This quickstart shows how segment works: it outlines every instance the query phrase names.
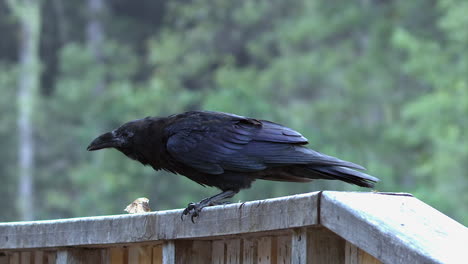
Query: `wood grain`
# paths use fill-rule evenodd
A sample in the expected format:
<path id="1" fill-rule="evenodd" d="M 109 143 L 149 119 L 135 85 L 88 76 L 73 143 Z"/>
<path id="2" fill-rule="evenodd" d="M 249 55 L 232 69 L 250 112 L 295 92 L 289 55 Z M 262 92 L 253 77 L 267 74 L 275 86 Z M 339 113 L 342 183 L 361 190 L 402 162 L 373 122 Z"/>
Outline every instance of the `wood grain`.
<path id="1" fill-rule="evenodd" d="M 122 247 L 115 247 L 109 249 L 109 254 L 110 264 L 124 264 L 125 249 Z"/>
<path id="2" fill-rule="evenodd" d="M 468 229 L 412 196 L 399 194 L 336 192 L 325 191 L 251 202 L 209 207 L 204 209 L 194 223 L 188 220 L 180 221 L 181 210 L 162 211 L 143 214 L 109 216 L 26 222 L 0 223 L 0 261 L 16 264 L 27 263 L 84 263 L 88 260 L 119 264 L 134 262 L 174 264 L 189 260 L 193 263 L 283 263 L 315 263 L 319 261 L 336 261 L 349 264 L 360 263 L 458 263 L 463 260 L 468 242 Z"/>
<path id="3" fill-rule="evenodd" d="M 345 240 L 340 237 L 329 230 L 322 228 L 312 228 L 307 231 L 308 254 L 308 259 L 307 263 L 319 264 L 322 263 L 345 263 Z"/>
<path id="4" fill-rule="evenodd" d="M 296 228 L 298 229 L 293 229 L 293 233 L 291 243 L 291 263 L 308 263 L 308 238 L 307 240 L 308 235 L 307 228 Z"/>
<path id="5" fill-rule="evenodd" d="M 257 239 L 255 238 L 245 238 L 243 241 L 243 264 L 252 264 L 256 263 L 257 257 Z"/>
<path id="6" fill-rule="evenodd" d="M 277 238 L 277 263 L 280 264 L 290 264 L 291 262 L 291 241 L 292 237 L 290 236 L 281 236 Z"/>
<path id="7" fill-rule="evenodd" d="M 257 263 L 260 264 L 268 264 L 273 263 L 272 258 L 272 238 L 270 237 L 263 237 L 259 239 L 258 240 Z"/>
<path id="8" fill-rule="evenodd" d="M 158 244 L 160 245 L 155 245 L 152 249 L 152 264 L 162 264 L 162 245 Z"/>
<path id="9" fill-rule="evenodd" d="M 402 196 L 372 193 L 324 192 L 321 201 L 321 224 L 384 263 L 457 263 L 464 258 L 463 254 L 468 244 L 468 229 L 438 211 L 415 198 L 407 195 Z"/>
<path id="10" fill-rule="evenodd" d="M 103 263 L 109 263 L 108 252 L 106 249 L 84 249 L 72 248 L 74 249 L 61 250 L 57 252 L 56 264 L 79 264 L 94 263 L 98 264 Z"/>
<path id="11" fill-rule="evenodd" d="M 0 240 L 0 249 L 40 248 L 127 243 L 163 240 L 184 239 L 229 235 L 234 235 L 283 229 L 317 224 L 317 202 L 318 192 L 271 199 L 210 207 L 204 208 L 194 225 L 190 220 L 180 220 L 181 210 L 174 210 L 136 214 L 78 218 L 29 222 L 20 222 L 0 223 L 0 234 L 5 237 Z"/>
<path id="12" fill-rule="evenodd" d="M 226 249 L 226 264 L 241 264 L 242 258 L 241 244 L 241 240 L 239 239 L 231 239 L 225 241 Z"/>
<path id="13" fill-rule="evenodd" d="M 176 256 L 175 245 L 174 241 L 167 241 L 163 244 L 162 249 L 162 263 L 165 264 L 175 264 L 176 262 Z"/>
<path id="14" fill-rule="evenodd" d="M 225 245 L 224 240 L 216 240 L 212 242 L 212 262 L 210 263 L 217 264 L 224 264 L 225 260 Z"/>

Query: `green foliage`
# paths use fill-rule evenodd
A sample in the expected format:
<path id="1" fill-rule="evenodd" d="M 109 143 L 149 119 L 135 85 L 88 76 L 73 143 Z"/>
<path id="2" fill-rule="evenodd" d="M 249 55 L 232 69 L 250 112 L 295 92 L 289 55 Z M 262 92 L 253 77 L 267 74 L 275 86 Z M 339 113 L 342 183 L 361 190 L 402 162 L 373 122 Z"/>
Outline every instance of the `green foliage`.
<path id="1" fill-rule="evenodd" d="M 435 26 L 442 35 L 442 38 L 427 39 L 402 29 L 396 32 L 394 41 L 399 48 L 405 52 L 406 59 L 402 65 L 405 73 L 414 78 L 420 85 L 425 87 L 426 92 L 405 105 L 402 112 L 402 126 L 411 128 L 405 135 L 406 142 L 409 147 L 419 149 L 420 156 L 412 168 L 415 176 L 421 183 L 416 191 L 420 196 L 443 211 L 451 211 L 454 217 L 465 222 L 468 220 L 468 195 L 466 191 L 468 186 L 467 166 L 465 162 L 468 158 L 468 141 L 465 136 L 468 132 L 468 124 L 465 117 L 468 113 L 468 94 L 467 79 L 468 65 L 466 61 L 466 47 L 468 43 L 468 36 L 461 29 L 468 26 L 468 20 L 459 13 L 468 11 L 468 5 L 459 1 L 441 1 L 439 8 L 441 16 L 438 22 Z"/>
<path id="2" fill-rule="evenodd" d="M 149 197 L 154 209 L 178 208 L 216 192 L 212 189 L 202 188 L 186 178 L 145 168 L 112 150 L 88 153 L 84 149 L 92 138 L 129 120 L 152 115 L 166 115 L 192 109 L 203 109 L 230 112 L 278 122 L 300 131 L 309 139 L 311 147 L 322 152 L 365 165 L 369 172 L 382 180 L 376 188 L 380 191 L 409 192 L 463 223 L 468 223 L 468 179 L 467 174 L 468 144 L 467 140 L 468 88 L 467 18 L 468 4 L 459 0 L 443 0 L 434 5 L 422 0 L 410 1 L 346 1 L 338 3 L 330 1 L 254 1 L 203 0 L 199 1 L 170 1 L 161 9 L 151 10 L 165 15 L 157 25 L 149 24 L 145 14 L 124 15 L 111 3 L 105 20 L 108 34 L 104 42 L 104 63 L 99 64 L 78 33 L 70 39 L 52 39 L 58 47 L 56 60 L 44 58 L 44 75 L 52 80 L 53 86 L 43 90 L 40 96 L 40 110 L 36 114 L 38 149 L 37 209 L 41 218 L 50 218 L 121 213 L 123 208 L 135 198 L 143 196 Z M 14 101 L 1 96 L 0 141 L 11 151 L 1 154 L 0 171 L 10 187 L 1 186 L 10 202 L 15 192 L 10 189 L 15 183 L 15 124 Z M 346 184 L 328 181 L 300 184 L 258 181 L 251 189 L 242 192 L 235 198 L 243 200 L 257 199 L 323 189 L 344 190 L 362 190 Z M 0 88 L 3 94 L 14 97 L 14 76 L 10 67 L 2 66 L 0 70 Z M 69 32 L 84 30 L 79 22 L 87 20 L 78 13 L 66 21 Z M 81 8 L 84 14 L 85 5 L 64 3 L 65 8 Z M 16 215 L 1 215 L 0 220 L 13 220 Z M 104 91 L 98 92 L 95 87 L 104 82 Z M 161 5 L 141 2 L 150 9 Z M 58 18 L 44 17 L 46 21 Z"/>

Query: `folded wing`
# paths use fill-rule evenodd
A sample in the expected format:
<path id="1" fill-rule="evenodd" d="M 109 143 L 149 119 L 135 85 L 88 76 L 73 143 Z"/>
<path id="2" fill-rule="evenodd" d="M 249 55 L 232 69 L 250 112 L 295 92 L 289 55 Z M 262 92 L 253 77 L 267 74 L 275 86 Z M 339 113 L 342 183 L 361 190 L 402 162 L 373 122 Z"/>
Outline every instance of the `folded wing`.
<path id="1" fill-rule="evenodd" d="M 215 175 L 224 173 L 225 171 L 250 172 L 259 171 L 271 167 L 304 164 L 330 166 L 340 166 L 358 169 L 365 169 L 358 165 L 316 152 L 303 146 L 307 143 L 307 139 L 294 130 L 272 122 L 247 118 L 238 116 L 228 116 L 228 118 L 204 119 L 196 124 L 187 124 L 185 128 L 178 127 L 177 132 L 170 136 L 167 142 L 167 148 L 169 152 L 176 160 L 202 172 Z"/>

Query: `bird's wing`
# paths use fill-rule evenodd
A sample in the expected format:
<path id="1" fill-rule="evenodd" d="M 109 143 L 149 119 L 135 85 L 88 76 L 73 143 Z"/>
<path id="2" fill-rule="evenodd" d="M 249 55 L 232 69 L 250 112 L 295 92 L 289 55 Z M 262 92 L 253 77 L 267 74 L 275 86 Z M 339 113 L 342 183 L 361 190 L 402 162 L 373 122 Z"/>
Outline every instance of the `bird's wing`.
<path id="1" fill-rule="evenodd" d="M 251 138 L 256 141 L 269 142 L 281 143 L 300 144 L 306 144 L 308 143 L 307 139 L 300 134 L 300 133 L 289 128 L 266 120 L 261 120 L 261 128 L 257 130 L 257 133 Z"/>
<path id="2" fill-rule="evenodd" d="M 194 122 L 180 123 L 168 139 L 167 146 L 168 152 L 178 161 L 203 172 L 211 174 L 221 174 L 226 170 L 230 170 L 243 172 L 263 170 L 267 167 L 264 157 L 268 153 L 263 153 L 255 152 L 259 155 L 251 155 L 242 149 L 252 142 L 261 142 L 282 143 L 282 145 L 297 144 L 306 144 L 308 140 L 299 133 L 291 129 L 272 122 L 253 119 L 237 116 L 229 116 L 229 118 L 221 118 L 198 120 Z"/>

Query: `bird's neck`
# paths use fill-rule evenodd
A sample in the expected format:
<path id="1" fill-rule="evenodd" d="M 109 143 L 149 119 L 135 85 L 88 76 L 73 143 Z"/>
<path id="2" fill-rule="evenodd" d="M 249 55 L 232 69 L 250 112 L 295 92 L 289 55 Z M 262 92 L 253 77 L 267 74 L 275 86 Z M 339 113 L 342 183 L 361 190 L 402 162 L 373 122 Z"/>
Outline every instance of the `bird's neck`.
<path id="1" fill-rule="evenodd" d="M 136 143 L 135 159 L 144 165 L 150 165 L 156 170 L 164 169 L 168 153 L 166 149 L 167 137 L 164 129 L 165 127 L 164 119 L 158 119 L 153 122 L 142 132 L 143 134 Z"/>

